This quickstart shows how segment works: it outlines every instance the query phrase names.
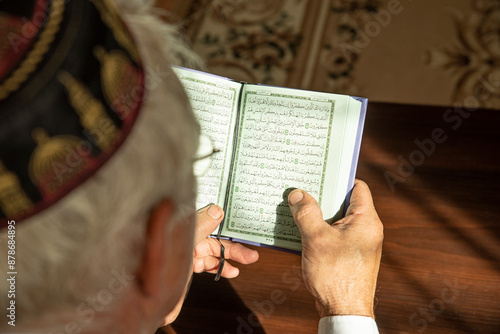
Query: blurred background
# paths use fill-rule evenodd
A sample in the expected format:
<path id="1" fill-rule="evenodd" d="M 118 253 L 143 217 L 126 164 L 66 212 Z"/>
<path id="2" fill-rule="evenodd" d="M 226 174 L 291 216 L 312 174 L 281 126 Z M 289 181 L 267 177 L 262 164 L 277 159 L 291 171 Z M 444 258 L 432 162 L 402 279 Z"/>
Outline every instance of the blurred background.
<path id="1" fill-rule="evenodd" d="M 378 102 L 451 106 L 463 105 L 468 96 L 477 92 L 486 98 L 480 104 L 484 107 L 499 109 L 500 105 L 500 4 L 499 0 L 352 0 L 251 0 L 161 0 L 157 4 L 174 12 L 191 40 L 194 49 L 203 56 L 212 72 L 242 81 L 363 96 Z"/>

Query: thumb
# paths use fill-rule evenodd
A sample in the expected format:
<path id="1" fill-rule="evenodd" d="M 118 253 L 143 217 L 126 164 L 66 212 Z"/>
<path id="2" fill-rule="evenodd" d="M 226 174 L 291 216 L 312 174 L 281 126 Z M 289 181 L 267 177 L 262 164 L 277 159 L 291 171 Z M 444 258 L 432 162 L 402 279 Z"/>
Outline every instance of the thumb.
<path id="1" fill-rule="evenodd" d="M 304 191 L 299 189 L 296 189 L 289 194 L 288 199 L 292 214 L 303 238 L 316 234 L 319 230 L 323 228 L 326 223 L 323 219 L 322 211 L 317 202 L 311 195 Z"/>
<path id="2" fill-rule="evenodd" d="M 224 212 L 222 208 L 215 204 L 210 204 L 196 212 L 196 224 L 194 240 L 194 244 L 195 246 L 214 231 L 218 226 L 221 222 L 224 216 Z"/>

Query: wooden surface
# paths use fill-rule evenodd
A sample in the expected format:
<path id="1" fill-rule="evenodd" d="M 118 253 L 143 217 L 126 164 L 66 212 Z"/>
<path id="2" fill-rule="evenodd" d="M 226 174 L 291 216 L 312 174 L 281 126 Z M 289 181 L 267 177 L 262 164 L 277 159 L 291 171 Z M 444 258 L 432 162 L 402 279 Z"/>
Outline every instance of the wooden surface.
<path id="1" fill-rule="evenodd" d="M 380 333 L 500 333 L 500 149 L 500 113 L 486 110 L 475 111 L 454 130 L 451 126 L 459 123 L 443 121 L 448 108 L 381 104 L 371 103 L 368 111 L 357 177 L 366 181 L 371 188 L 377 209 L 385 227 L 385 238 L 382 262 L 378 283 L 376 314 Z M 312 299 L 306 291 L 301 279 L 299 256 L 282 252 L 259 248 L 261 258 L 257 264 L 241 268 L 241 275 L 238 279 L 213 282 L 213 276 L 206 274 L 196 276 L 184 308 L 173 327 L 177 333 L 267 333 L 272 334 L 316 332 L 318 319 Z M 415 140 L 429 139 L 436 128 L 442 128 L 448 140 L 437 145 L 434 152 L 418 167 L 391 191 L 384 174 L 388 171 L 398 175 L 399 155 L 408 160 L 411 153 L 415 163 L 418 156 Z M 251 312 L 258 313 L 258 321 Z"/>

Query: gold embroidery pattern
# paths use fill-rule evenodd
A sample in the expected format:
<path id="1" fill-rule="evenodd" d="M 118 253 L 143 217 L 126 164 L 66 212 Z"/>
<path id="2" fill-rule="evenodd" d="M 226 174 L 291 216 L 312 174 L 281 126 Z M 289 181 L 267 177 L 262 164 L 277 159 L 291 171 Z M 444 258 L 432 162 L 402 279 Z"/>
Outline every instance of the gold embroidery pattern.
<path id="1" fill-rule="evenodd" d="M 0 160 L 0 206 L 7 217 L 13 217 L 27 211 L 32 206 L 32 202 L 27 196 L 20 184 L 18 177 L 13 173 L 6 169 L 2 162 Z"/>
<path id="2" fill-rule="evenodd" d="M 58 79 L 65 87 L 68 94 L 69 102 L 78 114 L 80 118 L 81 125 L 91 134 L 99 148 L 104 151 L 112 144 L 118 133 L 118 129 L 111 119 L 106 113 L 105 109 L 101 101 L 94 97 L 91 91 L 84 85 L 67 72 L 60 71 L 58 75 Z"/>
<path id="3" fill-rule="evenodd" d="M 142 95 L 142 94 L 137 95 L 141 88 L 141 79 L 139 74 L 135 67 L 124 53 L 118 50 L 113 50 L 108 53 L 103 47 L 99 46 L 94 48 L 94 54 L 101 64 L 101 84 L 109 105 L 117 112 L 121 119 L 126 118 L 130 112 L 136 108 Z"/>
<path id="4" fill-rule="evenodd" d="M 29 174 L 32 181 L 44 196 L 53 194 L 87 166 L 86 160 L 81 156 L 76 153 L 78 145 L 81 140 L 77 137 L 68 135 L 49 137 L 45 129 L 35 128 L 32 132 L 32 136 L 37 143 L 37 147 L 32 154 L 29 164 Z"/>
<path id="5" fill-rule="evenodd" d="M 65 5 L 64 4 L 65 0 L 54 0 L 51 5 L 50 12 L 47 23 L 44 29 L 40 34 L 39 38 L 35 43 L 32 49 L 28 54 L 26 58 L 14 72 L 0 86 L 0 100 L 7 98 L 11 92 L 17 90 L 20 86 L 36 68 L 36 67 L 42 60 L 44 55 L 49 49 L 50 44 L 52 43 L 60 27 L 60 23 L 62 22 Z"/>
<path id="6" fill-rule="evenodd" d="M 140 62 L 140 58 L 138 52 L 132 39 L 122 21 L 118 15 L 116 9 L 112 3 L 108 0 L 90 0 L 96 7 L 100 13 L 102 19 L 105 24 L 110 28 L 113 33 L 113 35 L 120 45 L 125 49 L 126 49 L 134 61 L 139 64 Z"/>

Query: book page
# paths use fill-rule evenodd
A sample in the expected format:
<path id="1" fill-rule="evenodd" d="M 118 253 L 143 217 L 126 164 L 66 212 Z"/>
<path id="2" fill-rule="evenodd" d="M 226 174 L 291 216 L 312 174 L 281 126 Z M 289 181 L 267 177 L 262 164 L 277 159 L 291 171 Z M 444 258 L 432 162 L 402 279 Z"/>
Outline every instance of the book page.
<path id="1" fill-rule="evenodd" d="M 354 140 L 344 140 L 346 132 L 349 109 L 355 110 L 356 106 L 351 106 L 351 97 L 337 95 L 265 86 L 245 85 L 243 92 L 238 140 L 228 207 L 223 234 L 232 237 L 297 250 L 301 250 L 300 233 L 295 224 L 288 205 L 287 197 L 291 188 L 300 188 L 310 193 L 318 202 L 323 210 L 324 218 L 330 218 L 342 210 L 355 140 L 356 130 L 353 134 Z M 339 180 L 342 172 L 346 179 L 344 186 Z M 357 130 L 357 122 L 352 129 Z M 343 192 L 343 197 L 337 195 Z"/>
<path id="2" fill-rule="evenodd" d="M 174 67 L 174 70 L 180 79 L 188 95 L 194 112 L 201 127 L 201 133 L 210 138 L 215 148 L 222 151 L 213 155 L 208 162 L 207 169 L 202 176 L 197 176 L 197 191 L 196 208 L 199 209 L 211 203 L 215 203 L 223 207 L 226 193 L 233 147 L 233 134 L 236 122 L 238 102 L 241 88 L 241 84 L 224 78 L 201 72 Z"/>

